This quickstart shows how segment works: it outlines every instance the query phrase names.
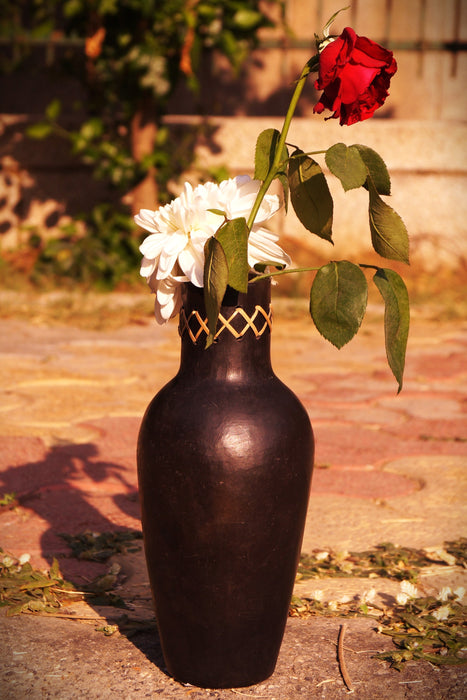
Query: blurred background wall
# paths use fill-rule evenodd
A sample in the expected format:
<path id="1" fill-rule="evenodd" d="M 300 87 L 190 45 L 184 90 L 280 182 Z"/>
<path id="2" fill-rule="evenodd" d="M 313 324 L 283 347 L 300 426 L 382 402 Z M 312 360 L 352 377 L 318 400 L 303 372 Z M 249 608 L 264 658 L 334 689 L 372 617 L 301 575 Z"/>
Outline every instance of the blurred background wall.
<path id="1" fill-rule="evenodd" d="M 399 66 L 386 103 L 371 120 L 349 127 L 340 127 L 336 120 L 324 121 L 323 116 L 311 115 L 317 97 L 310 79 L 288 138 L 305 150 L 325 149 L 336 142 L 363 143 L 377 150 L 387 163 L 392 177 L 393 193 L 390 203 L 406 222 L 411 238 L 413 265 L 429 272 L 442 267 L 465 269 L 467 261 L 466 129 L 467 99 L 467 0 L 354 0 L 348 10 L 339 14 L 331 29 L 337 35 L 347 25 L 394 51 Z M 167 184 L 171 195 L 178 193 L 183 178 L 196 180 L 200 172 L 229 176 L 253 172 L 255 140 L 260 131 L 271 126 L 280 129 L 296 76 L 315 49 L 314 35 L 341 6 L 340 0 L 284 0 L 282 6 L 265 2 L 261 5 L 277 26 L 259 29 L 259 42 L 236 75 L 222 54 L 211 53 L 201 62 L 199 90 L 194 93 L 182 82 L 170 97 L 163 122 L 173 138 L 195 157 L 180 178 L 172 178 Z M 79 85 L 71 79 L 58 78 L 29 64 L 24 71 L 0 76 L 0 252 L 23 245 L 32 232 L 44 237 L 56 235 L 61 226 L 93 203 L 117 201 L 121 196 L 107 183 L 94 180 L 88 167 L 81 159 L 71 156 L 66 143 L 55 137 L 33 142 L 25 136 L 25 128 L 39 120 L 53 97 L 61 98 L 61 118 L 71 122 L 77 118 L 72 105 L 82 97 Z M 288 242 L 297 261 L 311 248 L 317 256 L 355 257 L 370 250 L 365 191 L 344 193 L 338 181 L 328 178 L 335 201 L 334 249 L 303 231 L 292 213 L 278 218 L 274 226 Z M 42 45 L 33 60 L 47 63 L 56 47 L 50 39 Z M 134 192 L 129 191 L 123 199 L 128 206 L 134 205 Z M 7 38 L 3 38 L 1 51 L 11 51 Z M 140 204 L 155 209 L 152 197 Z M 138 137 L 145 139 L 143 128 Z"/>

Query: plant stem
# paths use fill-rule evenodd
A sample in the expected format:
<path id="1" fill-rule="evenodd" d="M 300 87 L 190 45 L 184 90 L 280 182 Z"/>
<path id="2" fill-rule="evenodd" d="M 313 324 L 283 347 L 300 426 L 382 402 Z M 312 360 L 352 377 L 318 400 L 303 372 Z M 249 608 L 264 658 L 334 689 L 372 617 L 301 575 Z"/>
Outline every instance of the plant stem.
<path id="1" fill-rule="evenodd" d="M 275 150 L 274 159 L 267 175 L 258 193 L 247 222 L 248 229 L 251 230 L 262 202 L 273 180 L 278 173 L 281 162 L 282 153 L 293 116 L 299 99 L 309 74 L 318 64 L 319 60 L 318 56 L 314 56 L 304 67 L 298 80 L 287 111 L 278 143 Z"/>
<path id="2" fill-rule="evenodd" d="M 298 273 L 316 271 L 320 269 L 319 267 L 306 267 L 302 268 L 287 268 L 282 270 L 278 270 L 274 272 L 259 274 L 248 281 L 250 284 L 270 277 L 282 275 L 294 273 Z"/>

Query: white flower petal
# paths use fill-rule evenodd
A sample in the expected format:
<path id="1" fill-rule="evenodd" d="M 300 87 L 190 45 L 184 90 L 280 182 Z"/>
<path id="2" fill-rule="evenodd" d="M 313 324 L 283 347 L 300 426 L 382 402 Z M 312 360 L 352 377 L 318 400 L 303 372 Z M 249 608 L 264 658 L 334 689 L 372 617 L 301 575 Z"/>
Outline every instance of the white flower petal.
<path id="1" fill-rule="evenodd" d="M 451 613 L 451 609 L 449 605 L 446 605 L 439 608 L 432 613 L 433 616 L 439 621 L 445 620 L 448 619 L 448 618 Z"/>
<path id="2" fill-rule="evenodd" d="M 250 234 L 248 245 L 248 262 L 252 268 L 256 264 L 270 261 L 287 267 L 291 264 L 291 260 L 287 253 L 278 245 L 274 241 L 275 236 L 265 229 L 252 230 Z"/>
<path id="3" fill-rule="evenodd" d="M 399 605 L 404 606 L 408 602 L 410 598 L 408 594 L 406 593 L 401 592 L 396 595 L 396 600 Z"/>
<path id="4" fill-rule="evenodd" d="M 140 271 L 140 275 L 144 277 L 149 278 L 153 273 L 156 268 L 156 261 L 153 259 L 149 259 L 144 256 L 141 266 Z"/>
<path id="5" fill-rule="evenodd" d="M 185 234 L 173 234 L 168 240 L 167 244 L 164 247 L 159 256 L 157 277 L 161 280 L 171 274 L 178 257 L 183 251 L 187 243 Z"/>
<path id="6" fill-rule="evenodd" d="M 144 239 L 139 248 L 140 251 L 145 257 L 154 259 L 158 257 L 165 244 L 167 243 L 168 238 L 165 234 L 159 233 L 153 233 Z"/>
<path id="7" fill-rule="evenodd" d="M 451 588 L 447 586 L 446 586 L 441 589 L 437 599 L 443 602 L 447 601 L 452 592 Z"/>
<path id="8" fill-rule="evenodd" d="M 204 252 L 200 252 L 197 248 L 190 246 L 190 248 L 186 248 L 179 254 L 178 261 L 183 272 L 196 287 L 203 287 L 204 261 Z"/>
<path id="9" fill-rule="evenodd" d="M 154 310 L 156 321 L 161 325 L 165 323 L 179 312 L 182 302 L 181 291 L 183 283 L 188 281 L 186 277 L 180 276 L 172 276 L 159 280 L 153 276 L 150 280 L 150 285 L 156 295 L 156 300 Z"/>
<path id="10" fill-rule="evenodd" d="M 407 594 L 410 598 L 417 598 L 419 594 L 417 589 L 415 585 L 410 582 L 406 580 L 405 580 L 401 582 L 400 587 L 402 592 Z"/>

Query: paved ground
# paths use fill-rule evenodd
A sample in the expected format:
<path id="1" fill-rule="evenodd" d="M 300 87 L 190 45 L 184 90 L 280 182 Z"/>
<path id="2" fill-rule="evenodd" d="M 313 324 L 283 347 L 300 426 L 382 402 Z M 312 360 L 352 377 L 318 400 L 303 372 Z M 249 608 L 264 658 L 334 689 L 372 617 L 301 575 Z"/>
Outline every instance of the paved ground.
<path id="1" fill-rule="evenodd" d="M 384 541 L 417 548 L 434 547 L 466 534 L 466 433 L 467 323 L 458 319 L 447 322 L 415 314 L 412 325 L 404 390 L 399 396 L 385 362 L 381 323 L 371 319 L 347 348 L 337 352 L 300 318 L 284 321 L 285 305 L 279 305 L 274 323 L 273 362 L 277 374 L 299 395 L 310 414 L 317 444 L 316 464 L 303 550 L 363 550 Z M 8 317 L 0 321 L 0 495 L 15 492 L 20 506 L 0 512 L 0 547 L 16 556 L 29 552 L 33 565 L 47 569 L 56 555 L 64 574 L 79 586 L 107 570 L 108 565 L 74 559 L 60 533 L 140 529 L 135 462 L 135 444 L 142 413 L 153 395 L 177 371 L 178 341 L 175 324 L 161 330 L 146 316 L 133 317 L 133 323 L 111 330 L 86 330 L 67 325 L 45 325 L 37 315 L 32 322 Z M 3 667 L 0 673 L 0 694 L 4 699 L 41 698 L 233 698 L 237 695 L 280 700 L 299 698 L 339 698 L 347 693 L 335 655 L 340 618 L 289 619 L 277 669 L 271 678 L 253 688 L 215 691 L 183 687 L 166 676 L 155 631 L 151 629 L 129 638 L 119 634 L 107 637 L 95 628 L 115 621 L 116 610 L 79 603 L 62 619 L 29 615 L 0 619 Z M 438 669 L 423 662 L 410 662 L 400 674 L 371 657 L 375 650 L 392 648 L 390 639 L 377 634 L 374 622 L 363 618 L 347 620 L 346 644 L 347 666 L 358 698 L 464 698 L 465 669 L 457 667 Z M 116 557 L 121 568 L 119 593 L 131 603 L 133 615 L 148 622 L 152 615 L 144 561 L 141 552 Z M 456 567 L 433 565 L 421 581 L 425 591 L 466 584 L 465 572 Z M 328 598 L 346 593 L 357 594 L 368 588 L 368 579 L 331 579 L 318 582 Z M 394 582 L 377 579 L 372 582 L 382 600 L 391 600 L 399 588 Z M 296 594 L 305 596 L 318 587 L 316 581 L 297 583 Z"/>

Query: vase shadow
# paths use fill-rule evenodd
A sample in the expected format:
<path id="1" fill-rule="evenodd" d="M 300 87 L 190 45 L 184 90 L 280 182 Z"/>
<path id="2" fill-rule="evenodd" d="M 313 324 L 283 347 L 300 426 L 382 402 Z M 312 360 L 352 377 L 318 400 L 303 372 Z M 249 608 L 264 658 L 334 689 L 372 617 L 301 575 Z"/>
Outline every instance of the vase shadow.
<path id="1" fill-rule="evenodd" d="M 14 556 L 30 552 L 34 568 L 44 568 L 37 555 L 50 567 L 56 557 L 64 579 L 72 582 L 78 590 L 85 588 L 93 581 L 106 574 L 114 562 L 121 564 L 116 592 L 123 602 L 122 607 L 110 607 L 108 603 L 95 602 L 91 596 L 86 602 L 98 616 L 99 624 L 117 625 L 121 634 L 167 677 L 171 677 L 166 668 L 154 614 L 142 543 L 142 539 L 132 539 L 127 549 L 97 560 L 79 557 L 70 547 L 70 542 L 62 536 L 74 537 L 86 532 L 93 534 L 120 533 L 124 535 L 141 535 L 140 510 L 137 487 L 136 467 L 132 458 L 102 459 L 108 449 L 98 443 L 60 444 L 47 448 L 40 439 L 28 439 L 27 460 L 20 461 L 19 456 L 25 456 L 24 439 L 18 437 L 17 442 L 13 439 L 10 445 L 5 467 L 0 468 L 0 493 L 15 493 L 16 510 L 5 513 L 11 524 L 3 530 L 0 546 Z M 128 434 L 136 427 L 129 422 Z M 11 530 L 10 540 L 6 536 L 6 530 Z"/>

